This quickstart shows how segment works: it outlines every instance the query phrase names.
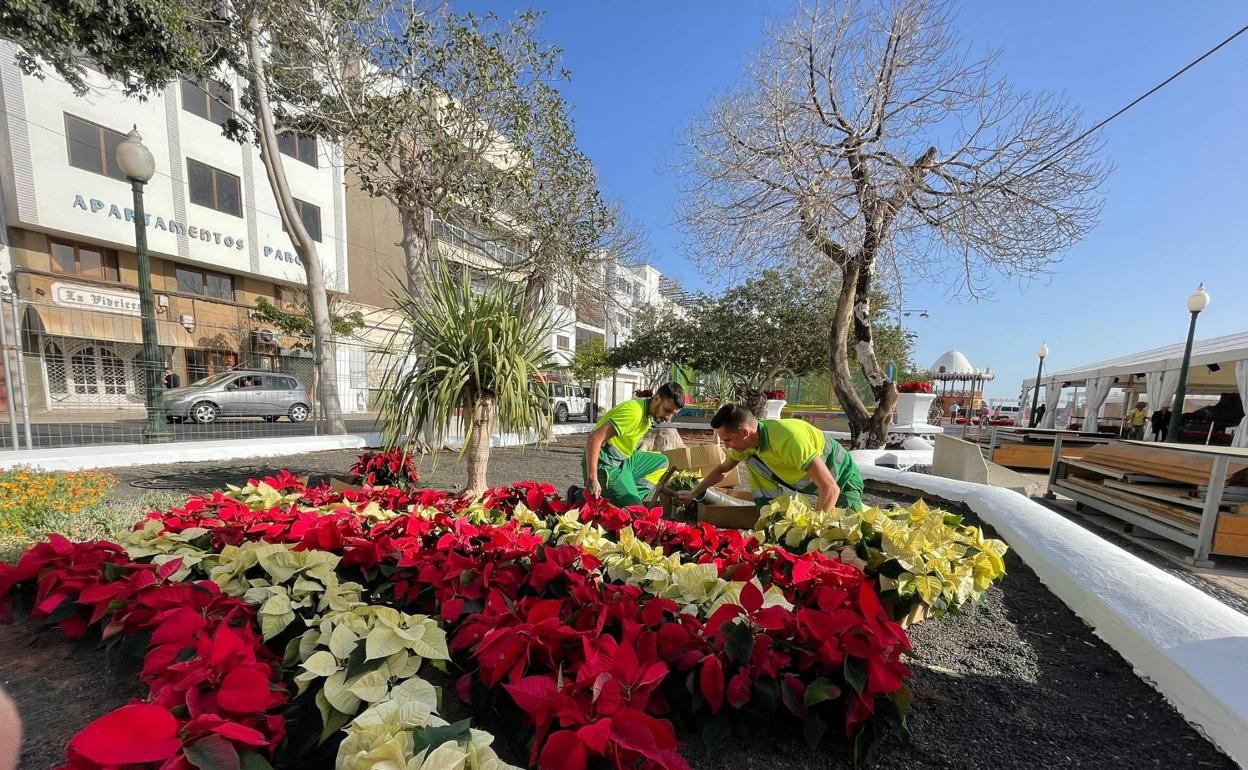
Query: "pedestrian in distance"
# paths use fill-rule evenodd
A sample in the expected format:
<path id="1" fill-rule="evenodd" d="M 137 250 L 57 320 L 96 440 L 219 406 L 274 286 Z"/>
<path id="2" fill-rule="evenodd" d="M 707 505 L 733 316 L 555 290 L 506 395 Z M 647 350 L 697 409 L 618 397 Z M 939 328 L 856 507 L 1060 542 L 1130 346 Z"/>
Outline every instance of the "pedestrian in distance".
<path id="1" fill-rule="evenodd" d="M 1128 414 L 1126 422 L 1127 428 L 1127 436 L 1130 440 L 1134 440 L 1138 441 L 1143 440 L 1145 426 L 1149 420 L 1149 416 L 1146 407 L 1146 402 L 1140 400 Z"/>
<path id="2" fill-rule="evenodd" d="M 1153 441 L 1158 442 L 1164 442 L 1167 440 L 1170 417 L 1170 406 L 1164 405 L 1157 410 L 1153 412 L 1150 419 Z"/>
<path id="3" fill-rule="evenodd" d="M 170 368 L 166 368 L 165 370 L 163 382 L 165 389 L 175 389 L 181 387 L 181 380 L 179 375 Z"/>

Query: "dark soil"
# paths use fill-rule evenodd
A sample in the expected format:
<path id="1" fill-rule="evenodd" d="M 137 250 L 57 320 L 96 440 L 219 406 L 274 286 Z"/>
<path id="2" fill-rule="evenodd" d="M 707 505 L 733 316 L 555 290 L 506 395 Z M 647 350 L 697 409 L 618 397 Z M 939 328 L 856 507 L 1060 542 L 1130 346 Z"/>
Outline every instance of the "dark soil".
<path id="1" fill-rule="evenodd" d="M 1132 768 L 1235 768 L 1235 764 L 1203 738 L 1115 652 L 1041 584 L 1033 572 L 1012 551 L 1005 557 L 1010 574 L 965 613 L 926 622 L 912 629 L 915 702 L 909 716 L 910 738 L 895 733 L 885 737 L 871 767 L 1005 770 L 1065 767 Z M 99 651 L 80 651 L 54 630 L 37 632 L 31 623 L 0 627 L 0 682 L 18 704 L 25 726 L 22 768 L 48 768 L 63 761 L 65 743 L 83 725 L 139 694 L 136 670 L 121 670 Z M 710 750 L 696 734 L 681 736 L 683 753 L 697 770 L 805 768 L 851 768 L 847 747 L 832 734 L 818 750 L 810 751 L 786 719 L 760 726 L 757 734 L 736 735 Z M 343 472 L 354 459 L 354 452 L 330 452 L 224 468 L 202 464 L 122 471 L 120 487 L 199 491 L 239 482 L 282 466 L 301 472 Z M 492 484 L 539 477 L 562 488 L 579 481 L 579 436 L 545 450 L 497 450 L 490 463 Z M 527 758 L 525 748 L 505 734 L 509 726 L 487 716 L 474 723 L 497 734 L 496 747 L 504 759 L 522 766 Z M 427 460 L 422 469 L 430 486 L 452 487 L 463 475 L 452 456 L 442 455 L 435 470 Z M 469 715 L 463 704 L 454 702 L 452 678 L 445 677 L 446 716 L 455 720 Z M 899 498 L 867 494 L 868 502 L 883 503 Z"/>
<path id="2" fill-rule="evenodd" d="M 132 658 L 120 659 L 99 646 L 71 642 L 55 627 L 45 628 L 30 622 L 0 625 L 0 685 L 15 702 L 22 722 L 23 745 L 19 767 L 28 770 L 57 767 L 65 763 L 65 748 L 71 738 L 88 723 L 138 697 L 143 689 L 138 677 L 141 665 Z"/>

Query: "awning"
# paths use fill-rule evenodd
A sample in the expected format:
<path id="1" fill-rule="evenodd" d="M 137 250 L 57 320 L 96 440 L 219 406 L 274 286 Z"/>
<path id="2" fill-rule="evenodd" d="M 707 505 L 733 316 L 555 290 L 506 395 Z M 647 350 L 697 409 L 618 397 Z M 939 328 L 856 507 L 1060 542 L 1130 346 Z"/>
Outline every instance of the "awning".
<path id="1" fill-rule="evenodd" d="M 48 306 L 39 308 L 26 306 L 23 332 L 30 334 L 36 333 L 50 336 L 126 343 L 142 345 L 141 318 L 113 313 L 70 311 Z M 190 348 L 197 347 L 194 338 L 178 323 L 157 319 L 157 341 L 160 346 Z"/>

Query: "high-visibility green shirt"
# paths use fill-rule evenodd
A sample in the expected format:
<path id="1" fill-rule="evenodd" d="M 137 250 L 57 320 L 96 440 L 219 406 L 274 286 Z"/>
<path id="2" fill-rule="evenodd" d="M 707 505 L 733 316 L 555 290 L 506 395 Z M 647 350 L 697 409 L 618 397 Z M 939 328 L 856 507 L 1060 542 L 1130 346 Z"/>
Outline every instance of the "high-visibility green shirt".
<path id="1" fill-rule="evenodd" d="M 595 430 L 608 423 L 612 425 L 615 435 L 606 443 L 625 458 L 630 457 L 640 442 L 650 430 L 653 424 L 648 408 L 649 399 L 633 399 L 619 404 L 604 414 L 595 425 Z"/>
<path id="2" fill-rule="evenodd" d="M 863 486 L 861 476 L 850 454 L 833 441 L 829 452 L 828 442 L 823 432 L 804 420 L 795 419 L 765 420 L 758 421 L 759 446 L 742 452 L 730 450 L 729 457 L 739 462 L 755 457 L 785 483 L 805 493 L 812 494 L 818 491 L 808 472 L 811 463 L 818 459 L 823 460 L 843 491 L 861 491 Z M 747 470 L 752 487 L 757 490 L 773 490 L 781 485 L 747 465 Z"/>

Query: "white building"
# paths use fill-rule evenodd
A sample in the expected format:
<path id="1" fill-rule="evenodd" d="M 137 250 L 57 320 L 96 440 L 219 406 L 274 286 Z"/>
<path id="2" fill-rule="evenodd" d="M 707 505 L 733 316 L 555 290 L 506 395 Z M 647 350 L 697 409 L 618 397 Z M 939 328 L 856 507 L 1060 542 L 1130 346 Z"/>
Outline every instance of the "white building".
<path id="1" fill-rule="evenodd" d="M 667 301 L 660 290 L 663 276 L 652 264 L 624 265 L 609 261 L 605 266 L 602 287 L 581 294 L 565 289 L 560 291 L 557 298 L 557 320 L 559 327 L 551 336 L 551 348 L 559 365 L 567 365 L 577 347 L 593 340 L 600 340 L 608 350 L 629 340 L 638 313 L 648 306 L 662 307 Z M 641 371 L 625 368 L 598 383 L 594 399 L 600 407 L 606 408 L 633 397 L 634 390 L 651 386 Z"/>
<path id="2" fill-rule="evenodd" d="M 24 311 L 22 327 L 28 362 L 40 370 L 32 379 L 31 405 L 52 408 L 82 404 L 141 405 L 142 376 L 136 376 L 140 342 L 132 187 L 117 168 L 113 150 L 133 126 L 155 157 L 156 175 L 145 188 L 145 206 L 161 347 L 167 363 L 187 382 L 237 364 L 282 368 L 283 340 L 254 327 L 249 311 L 260 296 L 281 307 L 284 290 L 303 284 L 303 269 L 285 232 L 256 147 L 224 138 L 220 126 L 237 107 L 244 84 L 231 75 L 218 82 L 173 84 L 144 101 L 125 97 L 118 86 L 95 72 L 89 80 L 92 89 L 81 98 L 51 74 L 44 81 L 23 75 L 14 62 L 15 44 L 0 40 L 0 271 L 13 277 Z M 309 231 L 316 240 L 331 291 L 346 292 L 348 276 L 344 183 L 339 149 L 313 137 L 282 135 L 283 165 Z"/>

